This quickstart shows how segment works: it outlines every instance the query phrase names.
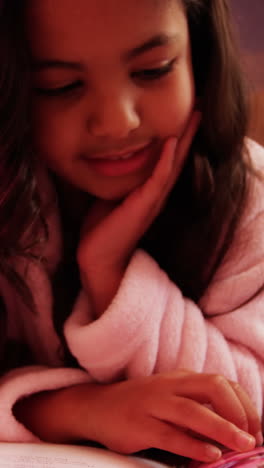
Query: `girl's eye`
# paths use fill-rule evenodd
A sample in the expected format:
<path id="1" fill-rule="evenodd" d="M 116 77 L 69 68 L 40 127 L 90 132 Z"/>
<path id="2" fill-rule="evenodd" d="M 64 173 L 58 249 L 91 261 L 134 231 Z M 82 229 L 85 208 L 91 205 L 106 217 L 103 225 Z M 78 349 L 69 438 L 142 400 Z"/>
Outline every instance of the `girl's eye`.
<path id="1" fill-rule="evenodd" d="M 80 81 L 76 81 L 62 87 L 50 88 L 46 88 L 36 87 L 35 90 L 36 93 L 41 96 L 57 97 L 61 96 L 65 96 L 69 95 L 69 96 L 76 91 L 82 86 L 82 82 Z"/>
<path id="2" fill-rule="evenodd" d="M 177 59 L 173 59 L 173 60 L 160 67 L 146 69 L 135 72 L 132 73 L 132 77 L 140 80 L 147 81 L 152 81 L 160 79 L 164 76 L 170 73 L 173 69 Z"/>

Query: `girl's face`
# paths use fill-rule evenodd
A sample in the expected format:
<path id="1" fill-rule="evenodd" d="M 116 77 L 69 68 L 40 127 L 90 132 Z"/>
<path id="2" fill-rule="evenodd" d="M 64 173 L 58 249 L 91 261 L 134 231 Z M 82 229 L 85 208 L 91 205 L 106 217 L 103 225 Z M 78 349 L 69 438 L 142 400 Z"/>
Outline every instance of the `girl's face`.
<path id="1" fill-rule="evenodd" d="M 159 156 L 163 140 L 172 135 L 181 136 L 193 109 L 195 96 L 190 43 L 187 20 L 181 0 L 63 0 L 63 2 L 51 0 L 27 0 L 26 17 L 27 31 L 32 57 L 33 94 L 32 109 L 32 118 L 34 142 L 38 154 L 55 173 L 72 186 L 101 198 L 112 200 L 121 198 L 140 185 L 150 176 Z"/>

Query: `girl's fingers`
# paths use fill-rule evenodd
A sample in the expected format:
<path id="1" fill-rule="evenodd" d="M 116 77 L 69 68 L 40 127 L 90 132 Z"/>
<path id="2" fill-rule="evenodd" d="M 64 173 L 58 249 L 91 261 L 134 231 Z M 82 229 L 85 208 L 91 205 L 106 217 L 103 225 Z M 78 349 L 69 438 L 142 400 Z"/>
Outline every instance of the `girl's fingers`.
<path id="1" fill-rule="evenodd" d="M 188 384 L 186 389 L 182 388 L 182 395 L 193 398 L 202 403 L 210 403 L 214 409 L 216 413 L 234 424 L 241 429 L 255 436 L 261 431 L 261 422 L 256 409 L 248 395 L 246 393 L 238 383 L 229 381 L 222 376 L 201 374 L 200 377 L 196 378 L 191 391 L 187 389 L 189 388 Z M 177 394 L 179 394 L 179 390 L 177 388 Z"/>
<path id="2" fill-rule="evenodd" d="M 183 134 L 179 140 L 179 144 L 177 149 L 177 153 L 178 159 L 181 163 L 183 162 L 186 154 L 189 150 L 192 143 L 194 137 L 197 131 L 201 121 L 202 115 L 200 111 L 196 110 L 195 110 L 192 115 L 188 124 L 185 129 L 184 133 Z"/>
<path id="3" fill-rule="evenodd" d="M 181 173 L 192 143 L 201 121 L 201 114 L 199 111 L 195 111 L 192 115 L 190 120 L 183 134 L 179 140 L 173 137 L 170 138 L 165 142 L 160 159 L 157 164 L 151 177 L 139 190 L 141 191 L 141 198 L 148 200 L 149 208 L 150 206 L 149 212 L 153 214 L 151 220 L 157 216 L 165 202 L 171 190 L 177 181 Z"/>
<path id="4" fill-rule="evenodd" d="M 210 404 L 216 413 L 224 419 L 232 423 L 239 428 L 257 437 L 259 445 L 261 442 L 261 423 L 256 409 L 249 397 L 238 383 L 232 382 L 219 375 L 207 374 L 198 374 L 194 372 L 182 370 L 180 373 L 175 374 L 175 381 L 172 373 L 168 378 L 171 379 L 172 391 L 175 395 L 192 399 L 203 404 Z"/>
<path id="5" fill-rule="evenodd" d="M 144 185 L 140 187 L 133 193 L 127 199 L 124 203 L 124 207 L 129 208 L 130 220 L 135 229 L 135 224 L 144 232 L 159 213 L 161 208 L 180 174 L 183 166 L 186 159 L 195 134 L 201 121 L 201 112 L 195 111 L 192 116 L 183 135 L 179 141 L 173 137 L 169 138 L 164 144 L 161 156 L 150 178 L 146 181 Z"/>
<path id="6" fill-rule="evenodd" d="M 260 436 L 262 428 L 260 419 L 258 415 L 257 411 L 251 400 L 247 394 L 238 383 L 230 381 L 230 384 L 233 390 L 236 394 L 240 401 L 243 406 L 247 419 L 248 429 L 247 427 L 248 432 L 254 436 L 258 435 L 258 438 L 262 438 Z M 261 439 L 256 442 L 261 443 Z M 263 439 L 262 442 L 263 444 Z"/>
<path id="7" fill-rule="evenodd" d="M 192 115 L 190 120 L 182 136 L 179 140 L 175 157 L 173 175 L 173 181 L 177 180 L 181 171 L 189 151 L 195 135 L 198 129 L 201 122 L 202 117 L 201 112 L 196 110 Z"/>
<path id="8" fill-rule="evenodd" d="M 192 143 L 201 121 L 201 113 L 198 111 L 194 111 L 183 134 L 178 141 L 177 138 L 171 137 L 165 142 L 160 159 L 157 164 L 151 177 L 144 187 L 147 189 L 148 185 L 152 187 L 152 191 L 156 191 L 159 196 L 166 196 L 179 177 L 189 152 Z M 159 193 L 161 189 L 166 189 L 164 194 Z"/>
<path id="9" fill-rule="evenodd" d="M 191 375 L 187 372 L 185 378 L 184 375 L 180 382 L 178 382 L 176 389 L 177 394 L 186 397 L 194 399 L 200 403 L 209 404 L 214 408 L 215 412 L 225 419 L 231 422 L 240 428 L 246 431 L 248 430 L 248 416 L 249 410 L 247 410 L 248 401 L 239 397 L 239 392 L 235 392 L 233 386 L 223 376 L 206 374 L 193 374 L 193 381 L 191 386 L 190 381 Z M 252 410 L 251 417 L 256 416 L 256 412 Z M 256 432 L 251 434 L 255 435 Z"/>
<path id="10" fill-rule="evenodd" d="M 181 428 L 188 429 L 197 434 L 210 439 L 220 444 L 233 450 L 244 451 L 253 449 L 256 444 L 255 438 L 246 432 L 242 431 L 236 426 L 203 405 L 193 400 L 186 398 L 177 396 L 170 400 L 162 409 L 162 414 L 160 414 L 159 419 L 165 420 L 167 422 Z"/>
<path id="11" fill-rule="evenodd" d="M 222 456 L 221 450 L 212 443 L 204 442 L 192 436 L 185 431 L 163 421 L 159 421 L 152 419 L 149 426 L 148 433 L 150 435 L 149 440 L 148 448 L 154 447 L 166 451 L 182 456 L 205 462 L 211 462 L 216 461 Z"/>

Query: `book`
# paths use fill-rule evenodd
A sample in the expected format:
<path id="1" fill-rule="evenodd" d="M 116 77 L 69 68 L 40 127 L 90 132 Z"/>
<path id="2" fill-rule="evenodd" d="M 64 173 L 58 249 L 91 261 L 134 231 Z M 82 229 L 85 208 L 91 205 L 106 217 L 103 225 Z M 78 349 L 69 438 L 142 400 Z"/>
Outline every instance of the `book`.
<path id="1" fill-rule="evenodd" d="M 44 443 L 0 443 L 0 468 L 165 468 L 169 466 L 160 462 L 140 457 L 128 456 L 119 454 L 100 448 L 72 445 L 52 444 Z"/>
<path id="2" fill-rule="evenodd" d="M 154 458 L 156 454 L 156 459 L 153 459 L 153 453 L 148 451 L 143 452 L 143 456 L 129 456 L 118 454 L 101 448 L 86 446 L 56 444 L 42 443 L 0 443 L 0 468 L 166 468 L 170 467 L 177 468 L 243 468 L 264 468 L 264 447 L 259 447 L 249 452 L 240 453 L 226 450 L 221 459 L 214 463 L 205 463 L 194 461 L 161 451 L 154 451 Z M 150 459 L 148 454 L 152 454 Z"/>

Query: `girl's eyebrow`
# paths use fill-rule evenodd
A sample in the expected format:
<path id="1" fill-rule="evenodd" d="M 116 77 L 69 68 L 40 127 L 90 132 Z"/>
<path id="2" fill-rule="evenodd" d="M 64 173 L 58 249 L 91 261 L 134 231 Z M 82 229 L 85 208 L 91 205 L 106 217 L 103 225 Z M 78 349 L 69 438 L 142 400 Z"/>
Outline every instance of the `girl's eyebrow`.
<path id="1" fill-rule="evenodd" d="M 170 44 L 171 42 L 178 41 L 180 36 L 177 34 L 173 35 L 163 34 L 159 34 L 151 38 L 144 43 L 124 53 L 123 56 L 124 61 L 128 61 L 151 50 L 155 48 L 164 46 Z M 49 60 L 48 58 L 43 60 L 33 60 L 32 65 L 34 71 L 40 71 L 46 69 L 52 68 L 69 69 L 78 71 L 82 71 L 84 67 L 81 63 L 77 62 L 67 61 L 56 59 Z"/>
<path id="2" fill-rule="evenodd" d="M 164 46 L 170 44 L 171 42 L 178 41 L 180 38 L 179 34 L 169 35 L 164 33 L 152 37 L 144 43 L 138 46 L 127 52 L 125 52 L 124 57 L 125 60 L 128 61 L 142 54 L 155 48 Z"/>
<path id="3" fill-rule="evenodd" d="M 34 60 L 32 61 L 32 65 L 33 71 L 41 71 L 47 69 L 53 68 L 70 69 L 80 71 L 84 68 L 83 67 L 80 63 L 76 62 L 67 61 L 56 59 L 48 60 L 50 59 L 46 59 L 42 60 Z"/>

